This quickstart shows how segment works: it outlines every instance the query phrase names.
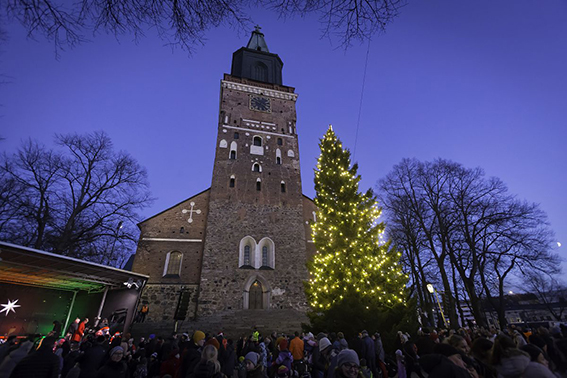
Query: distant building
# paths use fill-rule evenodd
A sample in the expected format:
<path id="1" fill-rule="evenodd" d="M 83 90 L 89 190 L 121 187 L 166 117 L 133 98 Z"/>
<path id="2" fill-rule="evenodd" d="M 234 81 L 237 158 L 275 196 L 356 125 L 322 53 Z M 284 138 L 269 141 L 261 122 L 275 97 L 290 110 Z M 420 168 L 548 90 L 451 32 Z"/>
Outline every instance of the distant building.
<path id="1" fill-rule="evenodd" d="M 505 295 L 505 315 L 506 319 L 509 324 L 528 323 L 536 325 L 540 323 L 543 325 L 559 322 L 563 322 L 567 323 L 567 299 L 564 291 L 557 291 L 555 292 L 545 293 L 549 303 L 542 303 L 537 295 L 529 293 L 513 294 Z M 460 310 L 457 311 L 460 326 L 468 326 L 476 324 L 472 311 L 467 301 L 459 301 Z M 480 304 L 489 326 L 499 327 L 498 319 L 498 315 L 489 301 L 485 299 Z M 436 325 L 442 324 L 439 308 L 433 308 L 434 321 Z M 560 315 L 560 321 L 550 312 L 550 307 L 556 315 Z M 441 307 L 445 312 L 445 307 L 444 302 L 441 302 Z"/>
<path id="2" fill-rule="evenodd" d="M 266 331 L 281 330 L 299 330 L 301 323 L 307 320 L 305 313 L 308 307 L 304 293 L 304 282 L 308 277 L 306 262 L 315 251 L 310 235 L 310 221 L 314 220 L 316 208 L 311 200 L 302 194 L 296 113 L 297 95 L 293 87 L 283 85 L 282 74 L 283 63 L 278 55 L 269 51 L 263 35 L 258 29 L 253 32 L 248 45 L 237 50 L 233 55 L 231 75 L 225 74 L 220 87 L 220 104 L 216 150 L 211 187 L 167 209 L 140 223 L 141 234 L 132 270 L 150 276 L 141 298 L 151 308 L 144 324 L 165 330 L 172 329 L 176 323 L 183 329 L 200 328 L 217 332 L 229 329 L 234 333 L 245 333 L 255 326 Z M 191 174 L 180 168 L 180 174 Z"/>

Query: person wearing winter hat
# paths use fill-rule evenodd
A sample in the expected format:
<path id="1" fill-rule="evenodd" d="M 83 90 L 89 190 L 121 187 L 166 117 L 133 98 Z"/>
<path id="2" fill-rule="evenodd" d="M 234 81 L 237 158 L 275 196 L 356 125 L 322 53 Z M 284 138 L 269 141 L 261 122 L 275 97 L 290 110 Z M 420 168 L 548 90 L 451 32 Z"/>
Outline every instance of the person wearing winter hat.
<path id="1" fill-rule="evenodd" d="M 207 345 L 211 345 L 215 347 L 217 350 L 218 351 L 220 347 L 220 345 L 219 341 L 215 338 L 211 338 L 205 343 L 205 347 Z"/>
<path id="2" fill-rule="evenodd" d="M 447 343 L 440 343 L 435 346 L 434 353 L 428 354 L 424 356 L 420 359 L 420 365 L 430 378 L 462 378 L 479 377 L 474 370 L 469 368 L 463 359 L 463 352 Z"/>
<path id="3" fill-rule="evenodd" d="M 121 346 L 116 346 L 109 351 L 110 358 L 105 365 L 100 368 L 97 373 L 97 378 L 128 378 L 128 368 L 126 363 L 123 359 L 124 354 L 124 350 Z"/>
<path id="4" fill-rule="evenodd" d="M 287 348 L 288 345 L 287 340 L 283 339 L 279 342 L 278 346 L 279 352 L 276 359 L 274 364 L 276 368 L 279 368 L 279 366 L 283 365 L 287 367 L 290 372 L 292 368 L 293 357 L 291 353 Z"/>
<path id="5" fill-rule="evenodd" d="M 182 355 L 181 361 L 181 365 L 178 372 L 178 376 L 184 377 L 192 373 L 197 365 L 201 361 L 201 356 L 202 348 L 205 342 L 205 335 L 203 331 L 196 330 L 193 334 L 191 342 L 187 343 L 187 346 L 185 350 Z"/>
<path id="6" fill-rule="evenodd" d="M 337 357 L 337 362 L 336 366 L 335 375 L 338 378 L 357 378 L 360 370 L 360 363 L 359 358 L 357 354 L 354 350 L 349 349 L 345 349 L 340 352 Z"/>
<path id="7" fill-rule="evenodd" d="M 290 372 L 289 369 L 283 365 L 279 367 L 276 373 L 279 378 L 287 378 L 290 376 Z"/>
<path id="8" fill-rule="evenodd" d="M 200 347 L 201 347 L 204 345 L 205 341 L 205 336 L 204 332 L 198 330 L 194 332 L 192 339 L 194 343 Z"/>
<path id="9" fill-rule="evenodd" d="M 317 346 L 313 349 L 313 353 L 311 358 L 312 362 L 312 378 L 324 378 L 327 367 L 330 363 L 336 356 L 337 352 L 332 346 L 330 340 L 326 337 L 322 337 L 319 341 Z"/>
<path id="10" fill-rule="evenodd" d="M 332 346 L 332 345 L 329 339 L 325 337 L 324 337 L 320 340 L 319 341 L 319 350 L 322 351 L 326 350 L 328 347 Z"/>
<path id="11" fill-rule="evenodd" d="M 529 354 L 531 360 L 526 368 L 523 373 L 523 377 L 533 377 L 550 378 L 554 378 L 556 374 L 553 374 L 549 368 L 549 363 L 545 357 L 542 350 L 535 345 L 531 344 L 527 344 L 519 349 Z"/>
<path id="12" fill-rule="evenodd" d="M 259 362 L 260 357 L 258 353 L 254 352 L 248 352 L 245 357 L 245 364 L 247 373 L 246 376 L 248 378 L 266 378 L 266 374 L 265 374 L 263 365 Z"/>

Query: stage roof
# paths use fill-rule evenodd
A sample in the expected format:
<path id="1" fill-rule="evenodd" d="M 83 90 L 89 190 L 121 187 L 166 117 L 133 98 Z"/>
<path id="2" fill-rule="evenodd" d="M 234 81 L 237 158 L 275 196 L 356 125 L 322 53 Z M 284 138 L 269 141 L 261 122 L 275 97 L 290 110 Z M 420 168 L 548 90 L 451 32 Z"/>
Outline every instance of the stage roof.
<path id="1" fill-rule="evenodd" d="M 8 243 L 0 242 L 0 283 L 5 283 L 49 288 L 72 291 L 82 290 L 93 291 L 102 290 L 106 287 L 115 288 L 125 288 L 127 282 L 141 286 L 146 282 L 149 276 L 94 263 Z"/>

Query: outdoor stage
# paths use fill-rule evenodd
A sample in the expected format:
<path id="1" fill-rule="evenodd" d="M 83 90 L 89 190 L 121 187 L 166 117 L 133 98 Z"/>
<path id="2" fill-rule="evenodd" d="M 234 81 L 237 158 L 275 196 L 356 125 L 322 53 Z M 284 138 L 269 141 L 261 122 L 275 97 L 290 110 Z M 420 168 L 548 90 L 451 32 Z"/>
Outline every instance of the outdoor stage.
<path id="1" fill-rule="evenodd" d="M 121 331 L 127 331 L 134 318 L 142 290 L 147 281 L 148 276 L 128 271 L 12 244 L 0 242 L 0 336 L 36 333 L 47 334 L 53 327 L 53 321 L 57 320 L 61 323 L 63 332 L 76 317 L 90 319 L 88 326 L 92 326 L 96 317 L 108 318 Z"/>

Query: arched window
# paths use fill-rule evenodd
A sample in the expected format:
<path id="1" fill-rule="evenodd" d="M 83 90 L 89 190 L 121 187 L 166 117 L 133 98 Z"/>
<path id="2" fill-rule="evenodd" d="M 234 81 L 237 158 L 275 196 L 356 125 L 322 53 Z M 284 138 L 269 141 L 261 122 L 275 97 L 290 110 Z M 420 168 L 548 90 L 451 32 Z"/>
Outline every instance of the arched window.
<path id="1" fill-rule="evenodd" d="M 259 178 L 256 183 L 256 189 L 257 191 L 261 191 L 261 181 Z"/>
<path id="2" fill-rule="evenodd" d="M 267 246 L 263 246 L 262 249 L 262 266 L 268 266 L 268 248 Z"/>
<path id="3" fill-rule="evenodd" d="M 261 166 L 259 163 L 254 163 L 252 167 L 252 171 L 255 172 L 260 172 L 262 171 Z"/>
<path id="4" fill-rule="evenodd" d="M 222 148 L 227 148 L 228 144 L 227 146 L 227 141 L 223 139 L 222 139 L 219 144 L 219 147 Z"/>
<path id="5" fill-rule="evenodd" d="M 281 181 L 281 192 L 284 193 L 286 192 L 286 185 L 284 181 Z"/>
<path id="6" fill-rule="evenodd" d="M 259 136 L 254 136 L 253 139 L 253 145 L 256 146 L 262 146 L 262 138 Z"/>
<path id="7" fill-rule="evenodd" d="M 236 159 L 237 155 L 237 143 L 234 141 L 232 141 L 230 147 L 230 151 L 229 158 L 232 160 Z"/>
<path id="8" fill-rule="evenodd" d="M 234 188 L 235 186 L 235 177 L 231 177 L 229 182 L 229 186 L 230 188 Z"/>
<path id="9" fill-rule="evenodd" d="M 242 238 L 240 242 L 239 251 L 239 267 L 245 269 L 254 269 L 256 262 L 256 251 L 257 245 L 255 239 L 249 236 L 245 236 L 247 237 Z"/>
<path id="10" fill-rule="evenodd" d="M 260 269 L 275 269 L 275 246 L 273 241 L 270 238 L 266 237 L 262 239 L 258 243 L 261 260 L 261 264 Z"/>
<path id="11" fill-rule="evenodd" d="M 282 165 L 281 155 L 281 151 L 278 147 L 278 149 L 276 149 L 276 164 L 280 165 L 281 163 Z"/>
<path id="12" fill-rule="evenodd" d="M 182 260 L 183 254 L 177 251 L 172 251 L 174 252 L 170 252 L 166 255 L 166 259 L 164 267 L 163 276 L 166 277 L 179 277 L 181 269 L 182 264 Z"/>
<path id="13" fill-rule="evenodd" d="M 250 266 L 251 258 L 251 247 L 250 245 L 246 245 L 244 248 L 244 265 Z"/>

